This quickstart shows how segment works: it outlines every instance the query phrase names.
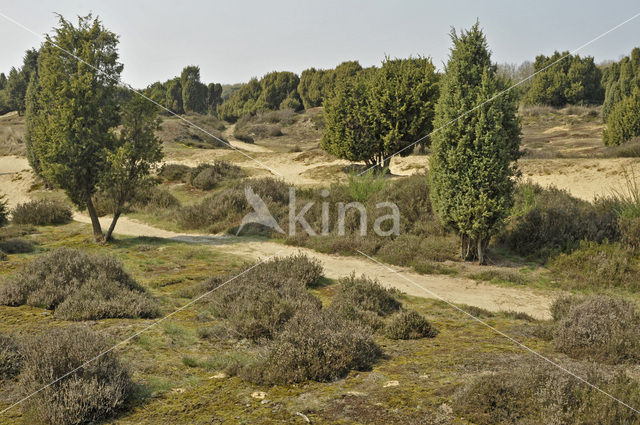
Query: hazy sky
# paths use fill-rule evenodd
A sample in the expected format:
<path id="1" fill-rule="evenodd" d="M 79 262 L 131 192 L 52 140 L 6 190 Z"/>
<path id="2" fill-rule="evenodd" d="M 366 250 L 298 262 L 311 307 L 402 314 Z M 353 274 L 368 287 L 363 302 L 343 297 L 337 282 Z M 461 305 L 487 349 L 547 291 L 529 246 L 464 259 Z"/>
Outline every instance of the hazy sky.
<path id="1" fill-rule="evenodd" d="M 450 44 L 448 35 L 451 27 L 468 28 L 478 18 L 486 33 L 495 62 L 520 62 L 533 59 L 537 54 L 576 48 L 640 11 L 638 0 L 527 1 L 513 0 L 471 1 L 453 0 L 431 1 L 389 1 L 323 0 L 310 2 L 301 0 L 225 1 L 112 0 L 108 1 L 62 0 L 53 1 L 0 0 L 0 11 L 39 33 L 49 32 L 56 23 L 55 11 L 68 18 L 91 11 L 101 17 L 105 26 L 120 35 L 120 50 L 124 80 L 137 87 L 178 75 L 184 65 L 199 64 L 203 82 L 239 83 L 274 70 L 290 70 L 298 73 L 309 67 L 323 68 L 332 67 L 345 60 L 358 59 L 363 66 L 379 64 L 385 53 L 395 58 L 418 54 L 431 57 L 440 69 L 447 57 Z M 640 17 L 579 52 L 584 55 L 593 55 L 599 61 L 618 58 L 640 44 Z M 25 49 L 40 45 L 41 39 L 0 17 L 0 70 L 7 72 L 11 66 L 20 64 Z"/>

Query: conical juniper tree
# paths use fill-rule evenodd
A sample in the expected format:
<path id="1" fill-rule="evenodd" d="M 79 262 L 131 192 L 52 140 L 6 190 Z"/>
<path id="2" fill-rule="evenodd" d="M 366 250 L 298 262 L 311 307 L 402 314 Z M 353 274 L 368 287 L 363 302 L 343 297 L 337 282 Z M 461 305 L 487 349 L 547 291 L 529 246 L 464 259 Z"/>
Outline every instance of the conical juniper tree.
<path id="1" fill-rule="evenodd" d="M 466 260 L 478 260 L 481 264 L 486 262 L 486 249 L 491 237 L 500 229 L 513 204 L 514 177 L 517 171 L 515 162 L 519 156 L 520 124 L 516 116 L 517 103 L 513 92 L 507 92 L 490 100 L 505 88 L 506 84 L 496 73 L 496 67 L 492 62 L 485 37 L 477 22 L 472 28 L 459 34 L 453 29 L 451 35 L 453 45 L 441 84 L 441 95 L 436 106 L 434 128 L 444 127 L 433 135 L 430 162 L 431 193 L 434 206 L 444 224 L 458 233 L 461 239 L 461 257 Z M 467 112 L 479 105 L 477 109 Z"/>

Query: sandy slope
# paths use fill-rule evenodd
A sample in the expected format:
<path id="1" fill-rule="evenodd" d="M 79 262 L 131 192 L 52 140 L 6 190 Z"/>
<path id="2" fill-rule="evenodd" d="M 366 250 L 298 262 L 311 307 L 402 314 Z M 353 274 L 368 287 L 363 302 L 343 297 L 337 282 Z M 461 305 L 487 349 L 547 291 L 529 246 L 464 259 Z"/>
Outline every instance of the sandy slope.
<path id="1" fill-rule="evenodd" d="M 33 182 L 33 177 L 28 162 L 25 157 L 11 156 L 0 156 L 0 195 L 4 195 L 10 208 L 14 207 L 18 204 L 29 200 L 28 191 Z"/>

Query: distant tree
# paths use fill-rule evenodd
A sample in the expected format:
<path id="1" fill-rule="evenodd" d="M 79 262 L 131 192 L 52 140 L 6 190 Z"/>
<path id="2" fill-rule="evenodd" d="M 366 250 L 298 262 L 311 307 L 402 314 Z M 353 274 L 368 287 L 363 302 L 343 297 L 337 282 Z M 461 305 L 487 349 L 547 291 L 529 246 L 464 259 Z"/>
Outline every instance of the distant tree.
<path id="1" fill-rule="evenodd" d="M 443 224 L 457 232 L 461 238 L 461 257 L 466 260 L 477 260 L 483 264 L 486 259 L 485 252 L 491 237 L 500 229 L 513 204 L 513 178 L 516 173 L 514 162 L 519 157 L 520 126 L 516 116 L 517 106 L 514 93 L 508 92 L 468 113 L 473 108 L 494 96 L 506 87 L 506 82 L 497 76 L 496 67 L 492 62 L 485 37 L 477 22 L 471 29 L 458 35 L 454 30 L 451 34 L 453 45 L 440 87 L 441 95 L 437 104 L 434 126 L 442 129 L 433 135 L 430 163 L 431 194 L 433 204 Z"/>
<path id="2" fill-rule="evenodd" d="M 368 166 L 372 166 L 379 155 L 376 151 L 378 142 L 369 102 L 369 93 L 370 83 L 365 75 L 360 75 L 349 79 L 345 79 L 339 82 L 334 89 L 332 96 L 324 101 L 324 108 L 325 130 L 322 141 L 322 149 L 338 157 L 352 161 L 364 161 Z"/>
<path id="3" fill-rule="evenodd" d="M 377 155 L 376 162 L 385 168 L 389 166 L 389 156 L 398 152 L 402 156 L 409 155 L 413 150 L 412 143 L 431 132 L 433 128 L 434 109 L 439 95 L 438 86 L 438 78 L 435 68 L 430 59 L 417 57 L 405 59 L 385 59 L 380 69 L 373 72 L 369 94 L 372 117 L 376 125 L 376 132 L 379 145 L 376 149 Z M 425 138 L 423 145 L 429 144 L 430 140 Z"/>
<path id="4" fill-rule="evenodd" d="M 620 101 L 614 104 L 606 120 L 606 128 L 603 132 L 603 139 L 605 144 L 611 146 L 618 145 L 640 135 L 640 87 L 635 87 L 631 95 L 625 97 Z"/>
<path id="5" fill-rule="evenodd" d="M 241 116 L 253 113 L 257 110 L 257 101 L 261 94 L 262 90 L 260 82 L 255 78 L 253 78 L 248 83 L 244 84 L 236 91 L 224 102 L 217 108 L 218 117 L 229 122 L 234 122 Z"/>
<path id="6" fill-rule="evenodd" d="M 24 74 L 12 66 L 6 85 L 6 92 L 8 107 L 12 110 L 17 111 L 20 116 L 25 112 L 25 99 L 27 86 L 28 82 Z"/>
<path id="7" fill-rule="evenodd" d="M 210 83 L 207 87 L 207 109 L 210 114 L 215 114 L 217 106 L 222 103 L 222 91 L 223 89 L 221 83 Z"/>
<path id="8" fill-rule="evenodd" d="M 153 101 L 160 105 L 165 106 L 167 96 L 167 92 L 166 88 L 164 84 L 159 82 L 155 82 L 144 89 L 143 94 L 148 97 Z"/>
<path id="9" fill-rule="evenodd" d="M 27 159 L 36 176 L 43 178 L 42 171 L 42 166 L 38 154 L 37 147 L 38 141 L 43 141 L 46 139 L 45 130 L 47 127 L 47 123 L 42 121 L 47 119 L 41 112 L 41 108 L 39 104 L 39 94 L 40 90 L 38 77 L 35 72 L 29 83 L 26 94 L 25 101 L 26 106 L 25 119 L 25 137 L 24 135 L 26 153 Z"/>
<path id="10" fill-rule="evenodd" d="M 299 78 L 295 73 L 282 71 L 284 72 L 272 72 L 265 75 L 260 81 L 261 91 L 256 103 L 256 110 L 264 109 L 269 110 L 277 110 L 286 98 L 300 99 L 297 93 L 297 87 L 299 82 Z"/>
<path id="11" fill-rule="evenodd" d="M 115 148 L 110 151 L 107 157 L 107 163 L 100 182 L 100 187 L 107 196 L 114 214 L 111 224 L 106 233 L 106 240 L 111 240 L 116 224 L 127 203 L 131 201 L 136 194 L 153 184 L 150 174 L 157 166 L 163 158 L 162 143 L 155 135 L 160 125 L 160 121 L 157 116 L 158 112 L 158 107 L 140 96 L 134 96 L 123 106 L 122 115 L 122 128 L 118 137 Z"/>
<path id="12" fill-rule="evenodd" d="M 511 90 L 517 92 L 518 98 L 522 99 L 530 89 L 532 83 L 532 79 L 526 79 L 536 72 L 532 61 L 525 61 L 520 64 L 507 63 L 497 64 L 497 74 L 502 78 L 508 81 L 510 86 L 520 83 Z"/>
<path id="13" fill-rule="evenodd" d="M 389 166 L 389 157 L 402 149 L 401 155 L 408 155 L 413 150 L 408 148 L 415 140 L 431 131 L 435 104 L 438 94 L 436 69 L 428 58 L 393 59 L 386 58 L 380 69 L 371 69 L 337 79 L 333 94 L 324 103 L 325 123 L 326 129 L 322 144 L 323 148 L 339 157 L 353 161 L 363 161 L 369 165 L 378 164 L 383 167 Z"/>
<path id="14" fill-rule="evenodd" d="M 604 98 L 604 90 L 601 84 L 602 73 L 595 63 L 593 57 L 586 57 L 582 58 L 578 55 L 571 55 L 567 52 L 555 52 L 552 56 L 538 55 L 534 63 L 534 72 L 540 72 L 533 77 L 530 87 L 524 98 L 526 104 L 542 104 L 559 107 L 568 104 L 601 104 Z M 567 57 L 559 61 L 563 56 Z"/>
<path id="15" fill-rule="evenodd" d="M 76 26 L 59 15 L 59 24 L 53 36 L 48 36 L 42 46 L 38 63 L 38 83 L 35 98 L 37 108 L 35 114 L 29 118 L 33 126 L 31 140 L 44 176 L 46 180 L 63 189 L 73 203 L 82 209 L 88 210 L 96 240 L 103 240 L 103 234 L 92 198 L 108 164 L 107 159 L 111 150 L 117 144 L 113 130 L 120 122 L 117 100 L 117 82 L 123 67 L 118 61 L 117 45 L 118 37 L 103 27 L 99 19 L 89 16 L 79 17 Z M 63 53 L 56 46 L 76 54 L 84 63 Z"/>
<path id="16" fill-rule="evenodd" d="M 622 101 L 625 97 L 630 96 L 635 88 L 640 88 L 640 48 L 637 47 L 632 50 L 631 55 L 623 58 L 618 62 L 615 62 L 606 67 L 603 73 L 602 82 L 605 89 L 605 95 L 603 107 L 603 117 L 606 122 L 610 113 L 616 104 Z"/>
<path id="17" fill-rule="evenodd" d="M 208 91 L 206 85 L 200 82 L 200 69 L 196 66 L 188 66 L 183 69 L 180 79 L 182 88 L 182 98 L 183 108 L 185 112 L 207 113 L 207 93 Z"/>
<path id="18" fill-rule="evenodd" d="M 166 96 L 165 105 L 168 109 L 177 114 L 183 114 L 184 112 L 182 94 L 182 85 L 179 77 L 175 78 L 167 81 L 164 86 L 166 87 Z"/>
<path id="19" fill-rule="evenodd" d="M 1 90 L 5 89 L 7 81 L 7 77 L 6 76 L 4 73 L 0 73 L 0 90 Z"/>

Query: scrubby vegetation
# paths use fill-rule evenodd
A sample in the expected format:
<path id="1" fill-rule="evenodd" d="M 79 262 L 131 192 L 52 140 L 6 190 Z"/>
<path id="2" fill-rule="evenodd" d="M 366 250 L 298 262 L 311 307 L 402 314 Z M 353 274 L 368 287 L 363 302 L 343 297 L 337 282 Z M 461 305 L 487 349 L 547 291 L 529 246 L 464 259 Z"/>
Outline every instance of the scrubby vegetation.
<path id="1" fill-rule="evenodd" d="M 625 362 L 637 363 L 640 358 L 639 352 L 640 344 L 640 335 L 638 331 L 640 323 L 640 314 L 632 303 L 623 299 L 603 296 L 593 296 L 585 298 L 564 298 L 556 302 L 558 305 L 553 309 L 556 322 L 553 338 L 556 349 L 574 358 L 614 364 Z"/>
<path id="2" fill-rule="evenodd" d="M 430 338 L 434 337 L 439 333 L 425 317 L 414 311 L 402 311 L 391 318 L 385 329 L 386 336 L 392 339 L 400 339 L 405 340 L 409 339 Z"/>
<path id="3" fill-rule="evenodd" d="M 53 424 L 70 425 L 93 423 L 109 418 L 120 410 L 132 395 L 134 389 L 129 372 L 114 352 L 103 353 L 109 346 L 108 338 L 103 334 L 94 332 L 84 327 L 71 327 L 50 330 L 27 338 L 23 343 L 22 354 L 24 358 L 19 379 L 19 385 L 25 395 L 42 390 L 25 401 L 27 415 L 34 422 Z M 56 379 L 83 364 L 89 359 L 93 360 L 63 380 L 55 382 Z M 94 359 L 99 353 L 103 355 Z"/>
<path id="4" fill-rule="evenodd" d="M 60 202 L 49 200 L 35 200 L 17 205 L 12 212 L 12 223 L 20 225 L 54 225 L 68 223 L 72 217 L 71 209 L 66 205 Z"/>
<path id="5" fill-rule="evenodd" d="M 635 412 L 562 371 L 548 364 L 522 359 L 520 364 L 494 373 L 480 375 L 457 394 L 454 405 L 457 413 L 480 425 L 492 425 L 552 423 L 575 425 L 591 423 L 610 425 L 636 422 Z M 640 383 L 623 372 L 596 370 L 591 366 L 573 362 L 567 367 L 597 387 L 624 400 L 632 405 L 637 405 L 640 401 L 639 393 Z"/>
<path id="6" fill-rule="evenodd" d="M 23 361 L 23 356 L 18 345 L 18 344 L 12 336 L 0 334 L 0 381 L 5 381 L 13 378 L 21 372 Z"/>
<path id="7" fill-rule="evenodd" d="M 38 257 L 30 263 L 19 273 L 6 281 L 0 288 L 0 304 L 14 306 L 26 304 L 54 310 L 56 317 L 68 320 L 83 320 L 116 317 L 152 317 L 158 314 L 158 304 L 123 269 L 121 264 L 112 257 L 87 254 L 71 249 L 61 248 Z"/>
<path id="8" fill-rule="evenodd" d="M 188 178 L 189 184 L 198 189 L 203 190 L 210 190 L 217 186 L 224 179 L 230 179 L 243 177 L 245 174 L 240 167 L 229 163 L 225 161 L 216 161 L 211 164 L 203 163 L 194 168 L 189 170 Z"/>

